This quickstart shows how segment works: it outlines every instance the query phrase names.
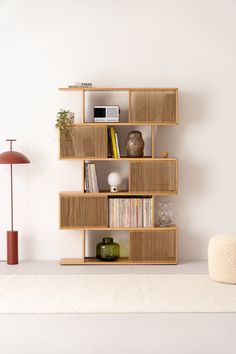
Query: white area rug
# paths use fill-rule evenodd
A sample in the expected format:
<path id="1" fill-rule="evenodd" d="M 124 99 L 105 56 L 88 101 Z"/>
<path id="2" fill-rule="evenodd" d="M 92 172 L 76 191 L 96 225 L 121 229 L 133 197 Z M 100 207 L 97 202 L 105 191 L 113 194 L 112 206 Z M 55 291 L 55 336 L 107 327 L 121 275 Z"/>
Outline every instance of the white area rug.
<path id="1" fill-rule="evenodd" d="M 206 275 L 190 274 L 107 274 L 55 275 L 43 275 L 0 275 L 0 314 L 18 314 L 23 313 L 28 314 L 97 313 L 163 313 L 224 312 L 236 312 L 236 286 L 214 282 Z"/>

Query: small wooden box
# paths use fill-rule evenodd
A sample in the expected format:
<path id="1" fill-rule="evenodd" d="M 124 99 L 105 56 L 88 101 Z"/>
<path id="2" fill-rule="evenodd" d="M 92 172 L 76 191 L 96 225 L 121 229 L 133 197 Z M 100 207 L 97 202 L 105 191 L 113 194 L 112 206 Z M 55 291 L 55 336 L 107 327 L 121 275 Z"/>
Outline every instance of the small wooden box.
<path id="1" fill-rule="evenodd" d="M 130 169 L 129 190 L 132 192 L 164 192 L 168 193 L 177 194 L 177 161 L 174 159 L 166 159 L 154 161 L 146 162 L 130 162 Z"/>
<path id="2" fill-rule="evenodd" d="M 60 196 L 60 224 L 61 228 L 91 227 L 108 227 L 108 200 L 106 196 L 100 196 L 96 197 L 88 196 L 74 196 Z"/>
<path id="3" fill-rule="evenodd" d="M 130 122 L 145 122 L 160 123 L 164 124 L 167 123 L 171 123 L 175 124 L 177 121 L 177 94 L 176 90 L 146 90 L 142 91 L 130 91 Z"/>
<path id="4" fill-rule="evenodd" d="M 164 262 L 173 264 L 177 263 L 176 249 L 177 239 L 177 234 L 176 230 L 160 230 L 156 231 L 134 231 L 130 232 L 130 254 L 129 259 L 132 261 L 157 261 Z"/>
<path id="5" fill-rule="evenodd" d="M 92 158 L 94 157 L 107 158 L 107 126 L 74 126 L 72 130 L 71 136 L 67 138 L 62 135 L 60 137 L 60 158 Z"/>

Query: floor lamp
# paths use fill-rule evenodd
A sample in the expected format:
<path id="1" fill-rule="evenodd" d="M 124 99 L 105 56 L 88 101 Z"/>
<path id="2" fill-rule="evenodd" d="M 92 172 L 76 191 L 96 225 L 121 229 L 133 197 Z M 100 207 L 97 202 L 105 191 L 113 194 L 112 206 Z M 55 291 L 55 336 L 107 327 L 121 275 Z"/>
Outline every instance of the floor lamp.
<path id="1" fill-rule="evenodd" d="M 9 141 L 10 145 L 10 150 L 2 153 L 0 155 L 0 164 L 9 164 L 10 166 L 10 173 L 11 195 L 11 231 L 7 231 L 7 263 L 10 264 L 18 264 L 18 231 L 14 231 L 13 224 L 13 170 L 12 165 L 15 164 L 23 164 L 30 163 L 29 159 L 26 156 L 19 152 L 15 151 L 12 150 L 12 142 L 17 140 L 15 139 L 6 139 L 6 141 Z"/>

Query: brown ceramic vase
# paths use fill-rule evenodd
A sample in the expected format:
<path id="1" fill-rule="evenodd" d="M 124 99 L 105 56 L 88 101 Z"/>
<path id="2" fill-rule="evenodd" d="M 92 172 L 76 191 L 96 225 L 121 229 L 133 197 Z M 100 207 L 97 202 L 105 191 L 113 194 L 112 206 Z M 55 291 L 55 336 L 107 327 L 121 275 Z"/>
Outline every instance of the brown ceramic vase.
<path id="1" fill-rule="evenodd" d="M 126 146 L 127 156 L 130 157 L 139 158 L 137 157 L 142 157 L 144 153 L 144 141 L 142 135 L 143 134 L 139 131 L 130 131 L 126 140 Z"/>

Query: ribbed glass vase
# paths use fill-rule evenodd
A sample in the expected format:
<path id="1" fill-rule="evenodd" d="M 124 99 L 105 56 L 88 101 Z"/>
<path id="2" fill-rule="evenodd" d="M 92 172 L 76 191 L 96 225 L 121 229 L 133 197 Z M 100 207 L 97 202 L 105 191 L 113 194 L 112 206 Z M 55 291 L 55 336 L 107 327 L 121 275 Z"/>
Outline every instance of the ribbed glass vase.
<path id="1" fill-rule="evenodd" d="M 102 242 L 98 243 L 96 247 L 96 257 L 104 261 L 113 261 L 117 260 L 120 256 L 120 247 L 118 243 L 113 242 L 113 238 L 109 237 L 105 237 Z"/>

